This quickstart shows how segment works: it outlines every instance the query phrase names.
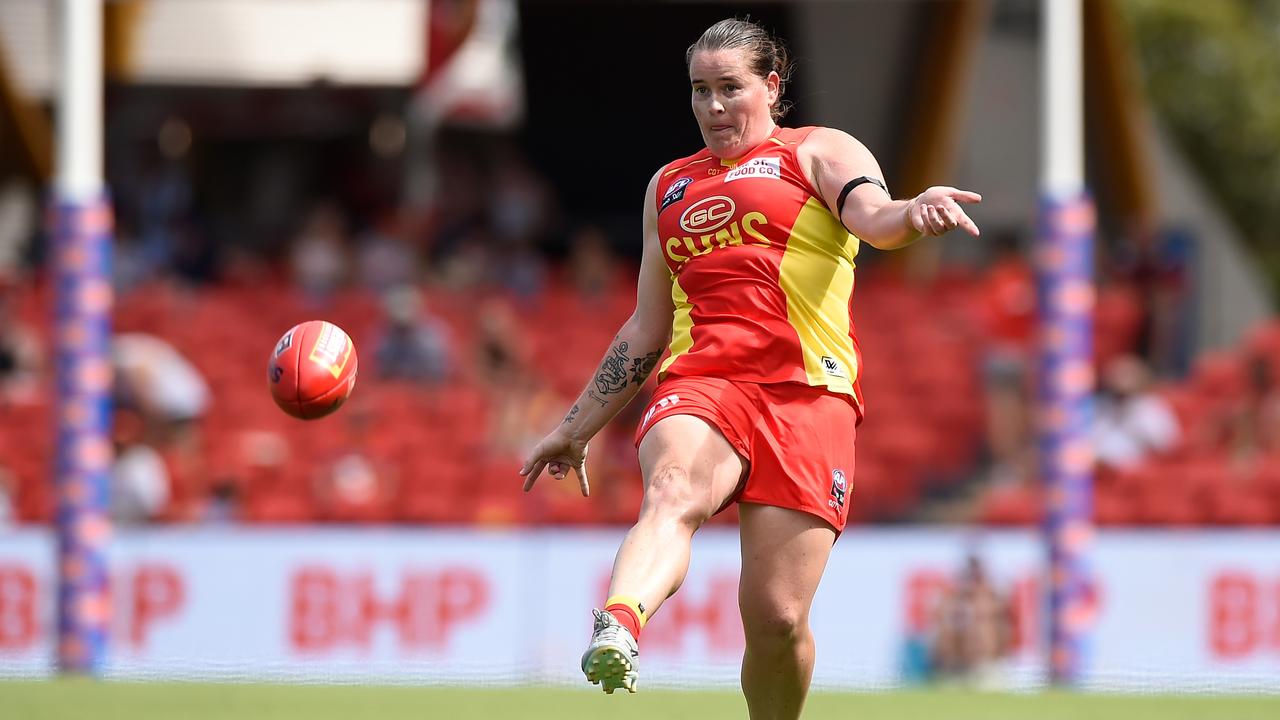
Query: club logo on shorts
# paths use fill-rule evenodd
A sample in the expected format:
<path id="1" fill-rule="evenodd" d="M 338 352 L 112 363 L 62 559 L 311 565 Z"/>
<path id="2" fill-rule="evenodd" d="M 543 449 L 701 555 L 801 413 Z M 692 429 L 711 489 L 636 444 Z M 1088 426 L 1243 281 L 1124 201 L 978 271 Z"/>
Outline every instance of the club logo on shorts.
<path id="1" fill-rule="evenodd" d="M 848 485 L 845 473 L 839 469 L 832 470 L 832 484 L 830 494 L 832 499 L 828 501 L 830 507 L 838 509 L 843 509 L 845 505 L 845 498 L 848 491 Z"/>
<path id="2" fill-rule="evenodd" d="M 675 181 L 669 186 L 664 195 L 660 206 L 659 213 L 670 205 L 676 203 L 684 198 L 685 190 L 689 184 L 693 181 L 692 177 L 686 176 L 682 176 Z"/>

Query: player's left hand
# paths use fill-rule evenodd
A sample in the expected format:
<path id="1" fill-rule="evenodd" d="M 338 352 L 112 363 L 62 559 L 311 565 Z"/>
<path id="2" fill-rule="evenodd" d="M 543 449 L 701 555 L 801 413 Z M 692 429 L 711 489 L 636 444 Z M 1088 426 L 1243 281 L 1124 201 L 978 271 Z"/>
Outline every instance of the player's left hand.
<path id="1" fill-rule="evenodd" d="M 979 203 L 982 199 L 980 194 L 951 187 L 935 186 L 929 188 L 912 200 L 907 210 L 907 217 L 914 230 L 924 235 L 938 236 L 959 227 L 975 237 L 980 236 L 980 231 L 976 224 L 969 218 L 959 204 Z"/>

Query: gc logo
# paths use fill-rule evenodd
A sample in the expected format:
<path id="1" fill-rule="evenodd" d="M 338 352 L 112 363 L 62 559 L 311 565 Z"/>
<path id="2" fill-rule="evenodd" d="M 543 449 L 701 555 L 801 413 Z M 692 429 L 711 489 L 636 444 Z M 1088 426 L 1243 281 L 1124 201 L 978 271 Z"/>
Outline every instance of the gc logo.
<path id="1" fill-rule="evenodd" d="M 728 222 L 732 217 L 735 211 L 735 204 L 732 199 L 725 196 L 712 196 L 695 203 L 686 209 L 680 218 L 680 226 L 687 232 L 694 234 L 707 234 L 715 231 Z"/>

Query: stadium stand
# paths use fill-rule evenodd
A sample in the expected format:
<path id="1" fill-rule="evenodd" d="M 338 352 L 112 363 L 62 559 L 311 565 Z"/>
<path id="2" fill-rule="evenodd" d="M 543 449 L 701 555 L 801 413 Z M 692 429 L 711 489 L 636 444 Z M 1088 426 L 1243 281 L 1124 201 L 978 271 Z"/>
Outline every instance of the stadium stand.
<path id="1" fill-rule="evenodd" d="M 595 498 L 584 502 L 568 483 L 525 497 L 516 490 L 520 454 L 494 439 L 498 400 L 515 390 L 475 372 L 476 308 L 493 295 L 427 289 L 426 302 L 448 326 L 458 350 L 458 368 L 449 382 L 433 385 L 377 378 L 371 353 L 362 356 L 361 377 L 349 406 L 325 420 L 304 423 L 285 416 L 270 401 L 263 372 L 270 341 L 299 320 L 321 315 L 347 329 L 360 349 L 370 348 L 383 313 L 376 294 L 360 289 L 343 289 L 318 308 L 284 282 L 181 289 L 167 283 L 138 287 L 117 300 L 115 330 L 145 332 L 167 339 L 197 366 L 213 391 L 213 405 L 201 424 L 200 463 L 182 463 L 166 452 L 172 488 L 162 522 L 196 522 L 226 519 L 249 523 L 428 523 L 508 525 L 622 523 L 633 517 L 641 497 L 631 437 L 635 419 L 624 415 L 596 441 L 592 462 Z M 882 271 L 858 285 L 858 331 L 864 355 L 868 420 L 860 429 L 854 521 L 891 522 L 911 519 L 927 499 L 973 485 L 983 459 L 981 292 L 976 280 L 958 271 L 921 286 Z M 1280 371 L 1279 320 L 1258 328 L 1240 348 L 1203 354 L 1186 381 L 1162 383 L 1156 390 L 1177 415 L 1184 439 L 1176 449 L 1129 469 L 1098 468 L 1095 513 L 1101 525 L 1262 525 L 1280 522 L 1280 450 L 1266 417 L 1280 417 L 1270 379 Z M 510 303 L 528 340 L 534 391 L 525 392 L 517 422 L 532 432 L 551 422 L 590 375 L 610 336 L 631 310 L 635 289 L 623 282 L 589 301 L 555 282 L 541 296 Z M 0 405 L 0 456 L 17 482 L 15 505 L 19 522 L 46 522 L 51 516 L 52 410 L 45 400 Z M 1035 483 L 994 484 L 980 494 L 973 516 L 990 525 L 1023 525 L 1039 522 L 1044 501 Z M 19 291 L 19 314 L 49 345 L 48 288 L 38 284 Z M 1131 334 L 1129 322 L 1107 321 L 1098 324 L 1098 333 Z M 1099 341 L 1104 348 L 1123 347 L 1123 338 Z M 512 442 L 525 447 L 537 437 L 517 437 Z M 731 522 L 734 514 L 725 512 L 715 522 Z M 345 457 L 340 478 L 333 467 Z"/>
<path id="2" fill-rule="evenodd" d="M 168 340 L 201 371 L 213 392 L 212 406 L 201 422 L 201 462 L 182 464 L 167 455 L 173 492 L 162 521 L 191 522 L 224 517 L 210 508 L 230 499 L 230 517 L 249 523 L 331 522 L 384 523 L 586 524 L 627 522 L 641 499 L 631 434 L 636 418 L 622 417 L 597 440 L 592 458 L 596 497 L 584 502 L 570 486 L 522 497 L 514 474 L 522 457 L 493 441 L 497 400 L 510 391 L 502 379 L 475 374 L 476 310 L 487 296 L 427 290 L 426 303 L 447 323 L 459 352 L 459 370 L 448 383 L 430 385 L 378 379 L 371 352 L 361 356 L 361 377 L 349 406 L 327 419 L 303 424 L 278 412 L 266 392 L 265 353 L 284 327 L 320 315 L 347 329 L 360 349 L 368 349 L 382 319 L 377 296 L 361 289 L 343 290 L 317 308 L 284 283 L 179 290 L 167 283 L 138 287 L 117 300 L 115 331 L 150 333 Z M 877 278 L 859 287 L 859 299 L 868 309 L 859 331 L 865 351 L 870 422 L 864 424 L 855 489 L 864 496 L 855 513 L 861 522 L 906 519 L 926 492 L 959 482 L 973 466 L 980 445 L 981 409 L 975 366 L 971 283 L 955 278 L 923 290 L 895 279 Z M 589 376 L 611 335 L 632 310 L 634 287 L 622 282 L 602 296 L 585 300 L 569 290 L 549 290 L 538 298 L 512 305 L 527 338 L 536 387 L 519 421 L 538 429 L 549 426 Z M 6 406 L 0 413 L 5 460 L 19 480 L 17 514 L 22 521 L 41 522 L 50 518 L 51 407 L 37 403 Z M 359 479 L 331 483 L 329 466 L 345 452 L 356 453 L 385 481 L 366 488 Z M 22 296 L 22 312 L 36 328 L 47 325 L 47 288 L 33 287 Z M 349 459 L 346 477 L 362 477 Z M 725 512 L 716 522 L 731 522 L 734 514 Z M 954 309 L 945 313 L 925 312 L 928 307 Z"/>
<path id="3" fill-rule="evenodd" d="M 1181 429 L 1182 441 L 1172 450 L 1151 456 L 1133 468 L 1098 467 L 1095 483 L 1095 519 L 1099 524 L 1114 526 L 1273 526 L 1280 521 L 1280 392 L 1275 379 L 1280 377 L 1280 319 L 1257 326 L 1238 347 L 1207 352 L 1197 358 L 1189 378 L 1161 384 L 1155 392 L 1173 409 Z M 1034 487 L 989 488 L 982 498 L 980 517 L 988 523 L 1027 524 L 1039 522 L 1044 505 Z"/>

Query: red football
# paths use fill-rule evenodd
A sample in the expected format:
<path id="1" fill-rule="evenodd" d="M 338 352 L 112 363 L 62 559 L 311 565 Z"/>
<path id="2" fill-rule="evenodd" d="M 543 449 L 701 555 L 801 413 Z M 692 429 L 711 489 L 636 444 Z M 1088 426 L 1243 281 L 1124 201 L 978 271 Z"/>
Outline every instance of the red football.
<path id="1" fill-rule="evenodd" d="M 277 405 L 289 415 L 308 420 L 319 418 L 334 412 L 346 401 L 353 389 L 357 374 L 358 361 L 352 340 L 340 327 L 326 321 L 312 320 L 295 325 L 279 339 L 271 355 L 268 375 L 271 394 Z"/>

